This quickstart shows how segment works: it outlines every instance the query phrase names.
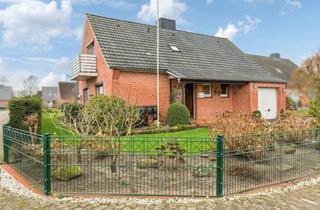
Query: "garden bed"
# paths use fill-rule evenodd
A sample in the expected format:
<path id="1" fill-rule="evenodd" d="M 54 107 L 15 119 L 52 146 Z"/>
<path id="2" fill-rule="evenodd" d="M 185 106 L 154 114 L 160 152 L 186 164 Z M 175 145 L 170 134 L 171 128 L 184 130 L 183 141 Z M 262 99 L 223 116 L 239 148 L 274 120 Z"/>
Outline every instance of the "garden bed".
<path id="1" fill-rule="evenodd" d="M 144 167 L 139 167 L 138 162 L 151 157 L 137 154 L 134 155 L 122 153 L 117 162 L 118 169 L 116 173 L 112 173 L 110 169 L 111 162 L 109 158 L 97 158 L 91 154 L 82 154 L 81 170 L 83 174 L 78 178 L 67 181 L 63 181 L 53 180 L 53 192 L 59 194 L 98 194 L 151 195 L 215 196 L 216 189 L 216 162 L 210 158 L 206 158 L 207 153 L 192 155 L 185 157 L 183 162 L 176 164 L 167 159 L 168 163 L 155 164 Z M 232 155 L 226 155 L 224 161 L 224 194 L 230 194 L 266 186 L 319 173 L 320 165 L 320 155 L 318 150 L 315 150 L 313 146 L 307 145 L 302 145 L 297 147 L 294 154 L 284 154 L 280 155 L 278 149 L 274 149 L 264 152 L 264 156 L 259 159 L 250 159 Z M 202 170 L 203 173 L 197 173 L 196 170 Z M 157 157 L 153 157 L 152 160 L 157 160 Z M 208 156 L 212 157 L 213 153 Z"/>

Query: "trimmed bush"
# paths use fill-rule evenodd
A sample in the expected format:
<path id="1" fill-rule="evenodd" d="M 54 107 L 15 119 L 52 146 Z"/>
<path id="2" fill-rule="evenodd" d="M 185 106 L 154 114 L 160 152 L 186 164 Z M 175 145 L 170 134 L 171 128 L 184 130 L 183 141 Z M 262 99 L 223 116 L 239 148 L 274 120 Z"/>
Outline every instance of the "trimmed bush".
<path id="1" fill-rule="evenodd" d="M 40 98 L 36 96 L 25 96 L 27 97 L 22 97 L 14 98 L 9 101 L 9 107 L 10 113 L 9 115 L 10 119 L 9 123 L 12 127 L 25 130 L 29 130 L 26 124 L 24 123 L 27 117 L 32 115 L 33 114 L 37 114 L 38 118 L 39 118 L 38 123 L 38 132 L 42 131 L 41 130 L 41 126 L 42 106 L 42 102 Z"/>
<path id="2" fill-rule="evenodd" d="M 190 113 L 187 107 L 184 105 L 180 103 L 174 103 L 170 105 L 167 112 L 167 117 L 168 125 L 172 127 L 174 126 L 181 125 L 189 125 L 190 123 Z"/>
<path id="3" fill-rule="evenodd" d="M 76 166 L 68 166 L 60 168 L 53 170 L 52 175 L 55 178 L 60 181 L 68 181 L 72 179 L 74 179 L 82 175 L 82 172 L 80 166 L 74 165 Z"/>

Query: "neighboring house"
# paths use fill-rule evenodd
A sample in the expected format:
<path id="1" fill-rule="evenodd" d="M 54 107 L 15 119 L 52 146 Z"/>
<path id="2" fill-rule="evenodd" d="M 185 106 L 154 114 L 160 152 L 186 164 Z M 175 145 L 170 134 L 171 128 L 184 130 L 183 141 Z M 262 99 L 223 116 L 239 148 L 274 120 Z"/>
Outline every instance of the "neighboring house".
<path id="1" fill-rule="evenodd" d="M 13 98 L 13 96 L 14 96 L 12 87 L 6 86 L 4 86 L 0 85 L 0 109 L 4 109 L 8 108 L 8 104 L 9 100 Z"/>
<path id="2" fill-rule="evenodd" d="M 268 72 L 272 75 L 279 78 L 284 80 L 288 83 L 290 84 L 291 78 L 295 70 L 297 70 L 299 67 L 289 59 L 281 58 L 281 55 L 278 53 L 274 53 L 269 56 L 271 57 L 269 57 L 256 55 L 249 55 L 254 61 L 260 65 Z M 303 94 L 289 88 L 286 91 L 287 95 L 291 98 L 296 102 L 302 103 L 302 105 L 306 104 L 310 101 L 306 99 L 309 97 Z M 287 86 L 290 87 L 290 85 Z"/>
<path id="3" fill-rule="evenodd" d="M 58 87 L 42 87 L 41 92 L 41 97 L 43 101 L 43 102 L 47 104 L 49 108 L 52 108 L 56 106 L 58 93 Z"/>
<path id="4" fill-rule="evenodd" d="M 59 82 L 58 85 L 58 100 L 59 104 L 68 103 L 76 103 L 78 100 L 79 91 L 78 90 L 78 84 L 75 82 Z"/>
<path id="5" fill-rule="evenodd" d="M 285 94 L 287 81 L 271 74 L 255 62 L 227 39 L 184 31 L 176 30 L 175 21 L 161 18 L 160 23 L 160 108 L 161 120 L 165 120 L 166 113 L 171 101 L 179 101 L 186 104 L 194 120 L 198 122 L 210 121 L 218 114 L 228 111 L 242 111 L 249 112 L 260 110 L 265 118 L 271 119 L 276 118 L 280 110 L 285 108 Z M 88 14 L 86 18 L 81 53 L 73 60 L 71 79 L 78 81 L 81 101 L 86 102 L 90 96 L 100 94 L 113 95 L 123 98 L 128 102 L 140 107 L 145 110 L 156 110 L 156 26 L 147 25 Z"/>

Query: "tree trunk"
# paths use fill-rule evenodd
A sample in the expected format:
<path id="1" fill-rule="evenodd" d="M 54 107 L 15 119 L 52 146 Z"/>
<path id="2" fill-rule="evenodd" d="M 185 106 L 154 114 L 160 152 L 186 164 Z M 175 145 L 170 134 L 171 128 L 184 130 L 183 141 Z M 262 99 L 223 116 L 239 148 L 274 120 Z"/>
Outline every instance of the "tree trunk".
<path id="1" fill-rule="evenodd" d="M 116 173 L 117 171 L 117 169 L 116 162 L 112 162 L 110 168 L 111 166 L 111 171 L 112 173 Z"/>

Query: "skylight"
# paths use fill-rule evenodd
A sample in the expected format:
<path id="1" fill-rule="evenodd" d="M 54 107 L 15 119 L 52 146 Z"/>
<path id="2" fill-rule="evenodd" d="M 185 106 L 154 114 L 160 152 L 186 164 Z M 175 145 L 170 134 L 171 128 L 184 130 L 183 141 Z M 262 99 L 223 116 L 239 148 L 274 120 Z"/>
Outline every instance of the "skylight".
<path id="1" fill-rule="evenodd" d="M 170 45 L 171 50 L 175 52 L 180 52 L 179 48 L 178 47 L 174 45 Z"/>

